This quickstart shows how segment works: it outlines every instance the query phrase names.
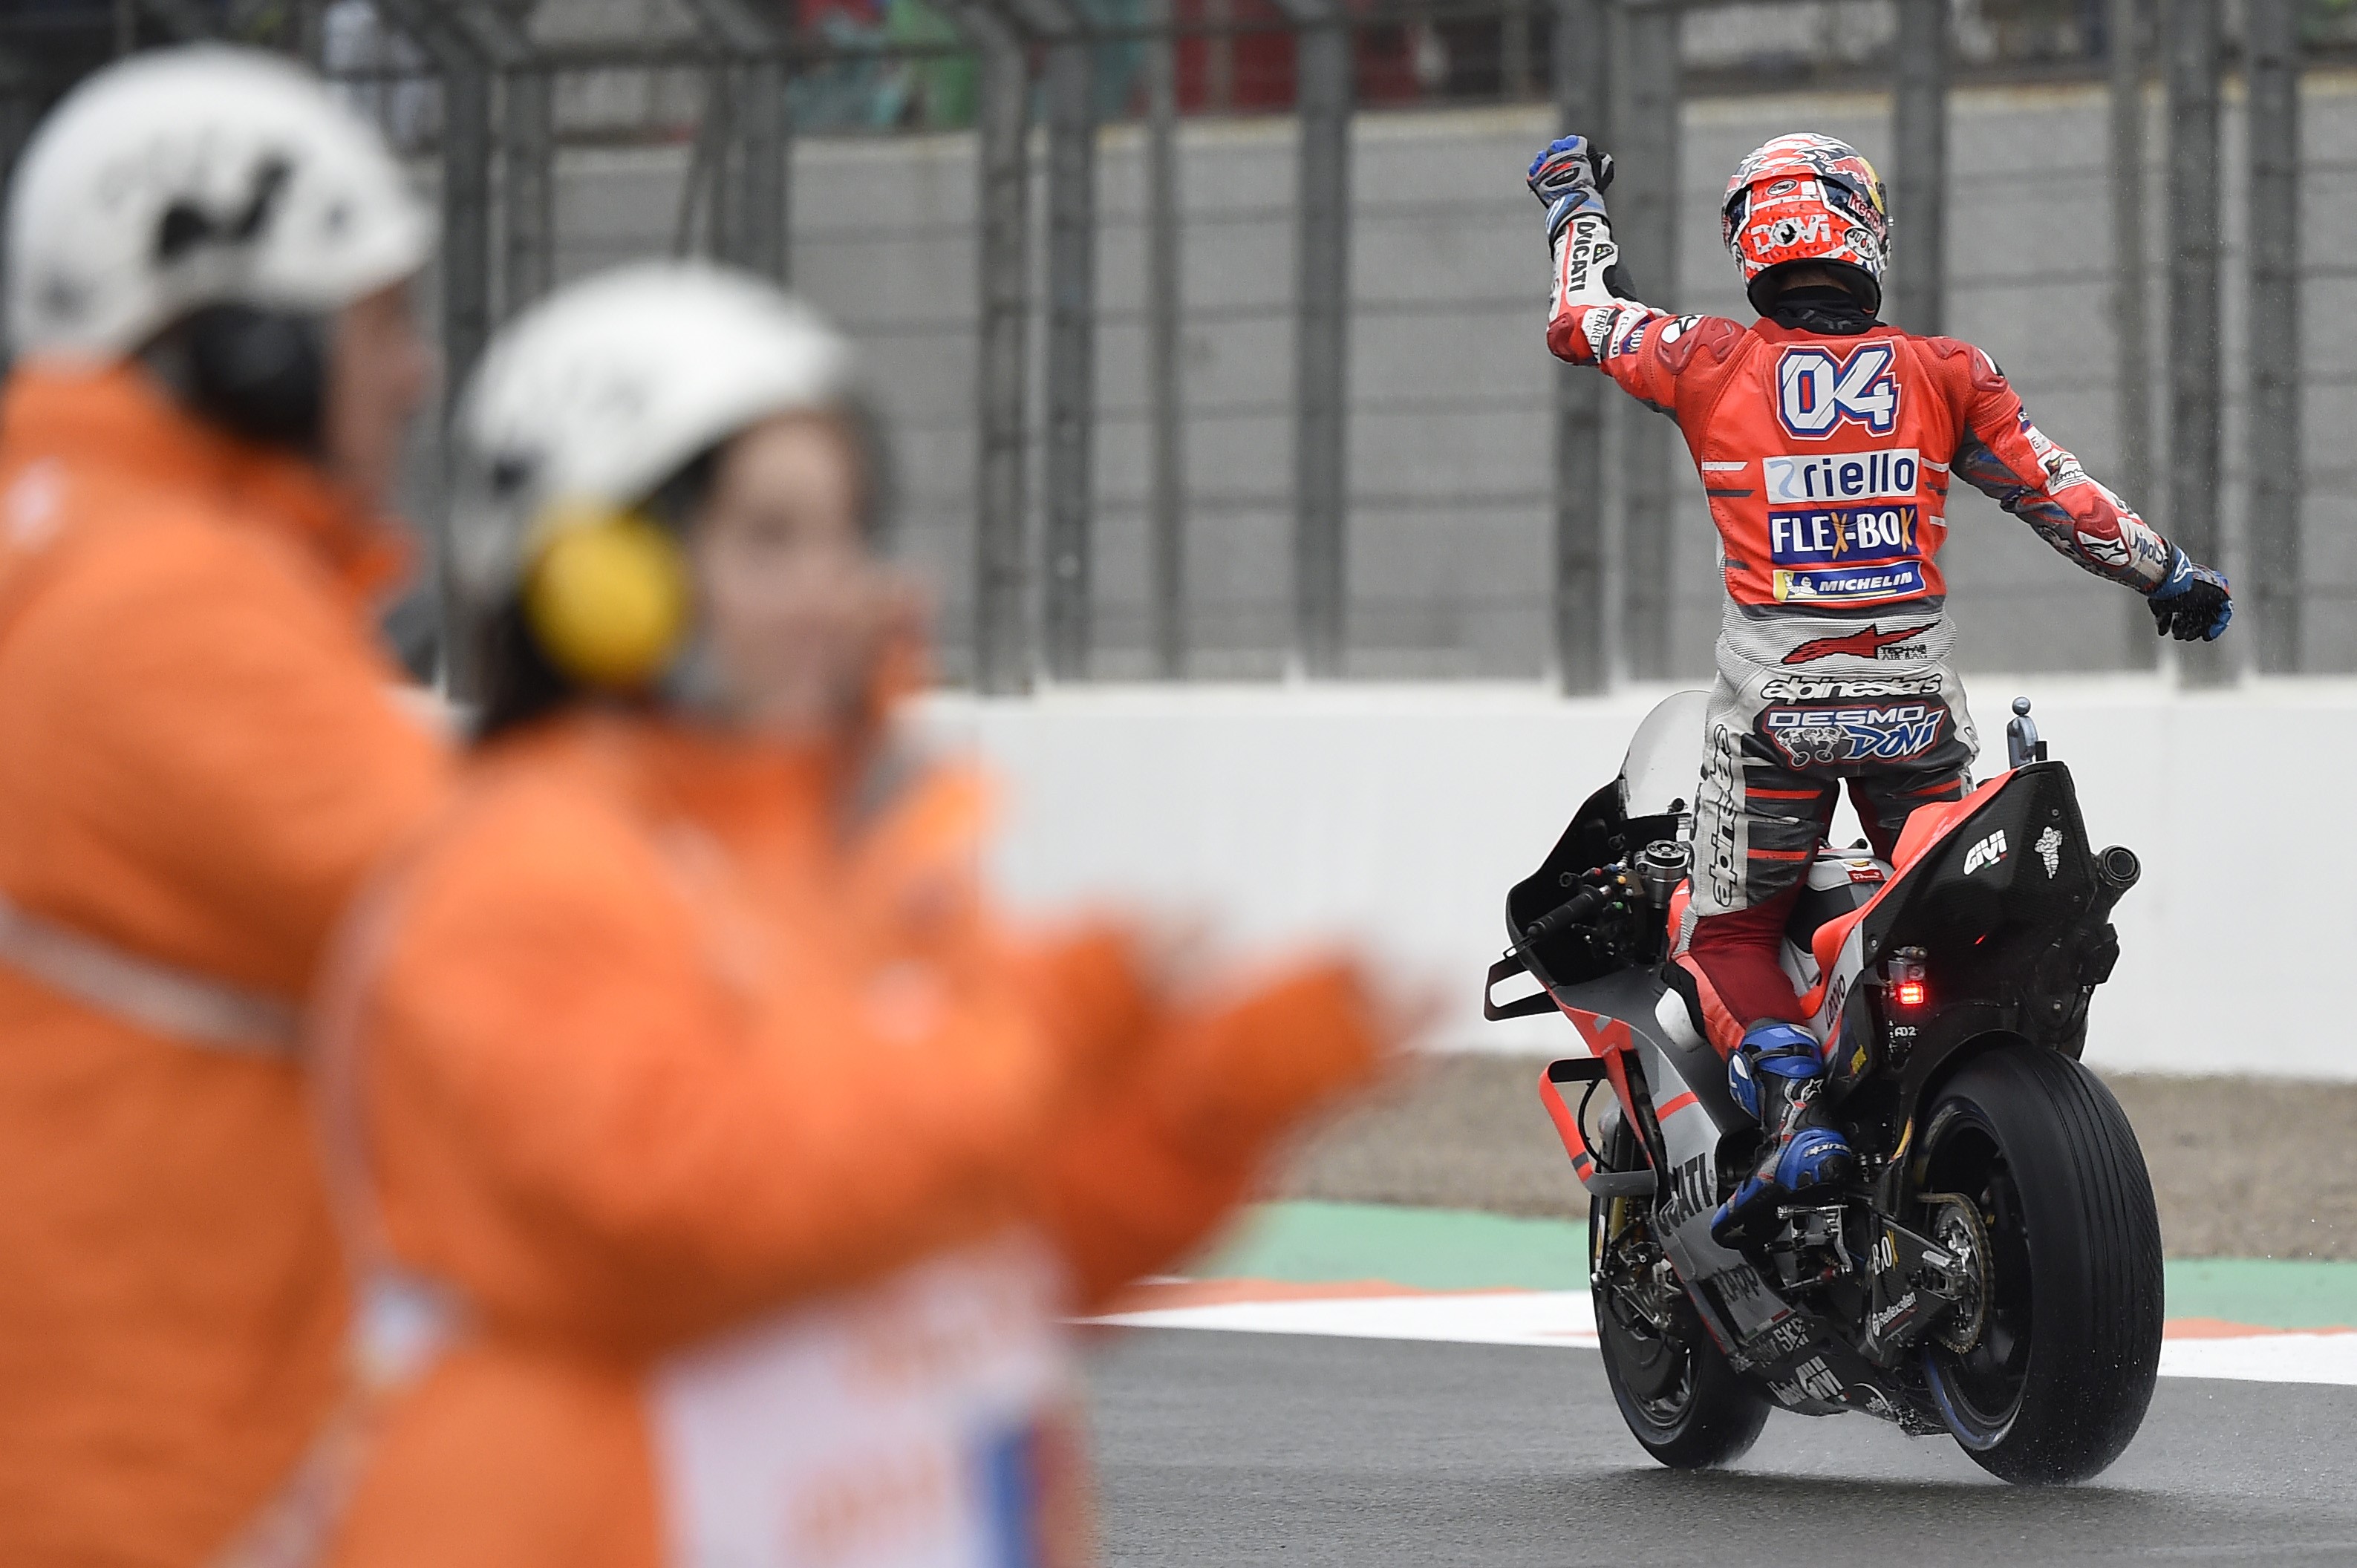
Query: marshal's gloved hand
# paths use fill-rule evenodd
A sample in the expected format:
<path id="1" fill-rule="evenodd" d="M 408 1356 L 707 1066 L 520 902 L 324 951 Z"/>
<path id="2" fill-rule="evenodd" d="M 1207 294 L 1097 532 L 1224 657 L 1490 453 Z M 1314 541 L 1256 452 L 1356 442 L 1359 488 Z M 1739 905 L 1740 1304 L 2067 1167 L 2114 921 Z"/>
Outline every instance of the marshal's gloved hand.
<path id="1" fill-rule="evenodd" d="M 2230 584 L 2221 573 L 2192 562 L 2181 548 L 2178 548 L 2166 580 L 2148 596 L 2158 634 L 2184 640 L 2214 640 L 2225 630 L 2233 614 Z"/>
<path id="2" fill-rule="evenodd" d="M 1534 196 L 1548 208 L 1547 231 L 1551 245 L 1575 214 L 1584 211 L 1604 212 L 1602 196 L 1613 178 L 1612 158 L 1586 136 L 1571 135 L 1557 139 L 1533 159 L 1526 180 Z"/>

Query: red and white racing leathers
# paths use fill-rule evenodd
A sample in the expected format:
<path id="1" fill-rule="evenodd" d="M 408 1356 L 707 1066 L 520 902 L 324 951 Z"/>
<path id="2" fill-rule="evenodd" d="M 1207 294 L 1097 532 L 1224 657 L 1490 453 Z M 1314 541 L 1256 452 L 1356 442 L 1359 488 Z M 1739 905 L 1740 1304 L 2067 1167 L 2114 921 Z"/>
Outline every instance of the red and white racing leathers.
<path id="1" fill-rule="evenodd" d="M 2147 594 L 2168 575 L 2172 546 L 2034 425 L 1987 354 L 1953 338 L 1913 335 L 1868 319 L 1814 318 L 1848 333 L 1667 312 L 1616 296 L 1604 280 L 1618 253 L 1604 213 L 1581 212 L 1556 241 L 1548 347 L 1562 359 L 1599 367 L 1631 395 L 1678 423 L 1706 489 L 1720 540 L 1727 601 L 1719 637 L 1706 771 L 1696 802 L 1694 926 L 1683 961 L 1709 1035 L 1724 1054 L 1749 1023 L 1797 1011 L 1776 957 L 1782 926 L 1846 779 L 1875 847 L 1886 857 L 1913 808 L 1958 798 L 1977 747 L 1962 686 L 1947 662 L 1953 640 L 1938 561 L 1952 478 L 1981 489 L 2081 567 Z"/>

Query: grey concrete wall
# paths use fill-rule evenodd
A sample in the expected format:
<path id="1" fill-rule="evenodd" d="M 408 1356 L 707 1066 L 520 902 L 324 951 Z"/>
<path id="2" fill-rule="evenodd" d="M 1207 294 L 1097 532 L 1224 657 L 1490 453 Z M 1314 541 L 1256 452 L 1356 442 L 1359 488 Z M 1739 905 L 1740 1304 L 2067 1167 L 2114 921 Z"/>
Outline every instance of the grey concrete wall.
<path id="1" fill-rule="evenodd" d="M 1351 366 L 1351 671 L 1363 675 L 1537 675 L 1546 663 L 1548 359 L 1540 338 L 1546 261 L 1521 169 L 1551 132 L 1543 111 L 1516 109 L 1361 115 L 1356 131 Z M 1286 120 L 1191 123 L 1182 133 L 1191 639 L 1202 675 L 1269 675 L 1282 671 L 1288 639 L 1293 131 Z M 973 142 L 963 135 L 800 141 L 793 163 L 793 265 L 798 285 L 866 343 L 877 392 L 899 424 L 909 545 L 939 582 L 950 671 L 965 659 L 973 467 Z M 2096 89 L 1975 89 L 1954 100 L 1951 329 L 1985 346 L 2011 374 L 2042 426 L 2106 478 L 2115 473 L 2103 100 Z M 2357 669 L 2357 467 L 2343 434 L 2356 413 L 2357 158 L 2357 78 L 2317 76 L 2309 88 L 2307 177 L 2309 649 L 2319 668 Z M 1146 669 L 1139 147 L 1133 130 L 1107 131 L 1101 166 L 1098 672 L 1116 677 Z M 2147 654 L 2142 607 L 2059 559 L 2021 526 L 1959 486 L 1947 558 L 1969 666 L 1986 670 L 2111 669 Z M 1803 127 L 1845 135 L 1878 160 L 1889 152 L 1888 102 L 1878 95 L 1821 95 L 1696 101 L 1687 108 L 1677 297 L 1655 303 L 1741 315 L 1740 295 L 1716 235 L 1726 169 L 1767 135 Z M 567 276 L 671 246 L 684 148 L 567 151 L 560 177 L 561 272 Z M 1718 611 L 1712 535 L 1691 471 L 1677 476 L 1675 644 L 1681 671 L 1703 673 Z M 2228 569 L 2240 564 L 2240 252 L 2227 266 Z M 2154 241 L 2169 220 L 2155 170 Z M 2230 109 L 2228 159 L 2239 159 L 2239 124 Z M 1631 257 L 1640 282 L 1659 264 Z"/>

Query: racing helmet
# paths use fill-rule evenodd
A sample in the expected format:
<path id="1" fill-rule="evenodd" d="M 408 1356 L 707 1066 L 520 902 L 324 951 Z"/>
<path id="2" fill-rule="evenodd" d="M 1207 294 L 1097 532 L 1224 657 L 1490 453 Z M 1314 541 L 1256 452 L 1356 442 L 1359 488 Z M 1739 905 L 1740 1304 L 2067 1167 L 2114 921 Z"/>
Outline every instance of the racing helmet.
<path id="1" fill-rule="evenodd" d="M 536 305 L 495 336 L 462 397 L 454 424 L 457 460 L 452 521 L 452 562 L 462 617 L 479 629 L 516 604 L 539 653 L 564 677 L 594 689 L 644 689 L 666 673 L 690 639 L 692 593 L 684 558 L 661 494 L 728 437 L 770 416 L 804 411 L 854 414 L 854 356 L 848 342 L 807 306 L 753 276 L 700 263 L 653 263 L 625 266 L 567 286 Z"/>
<path id="2" fill-rule="evenodd" d="M 1775 270 L 1795 263 L 1821 263 L 1845 278 L 1867 311 L 1879 311 L 1890 224 L 1883 183 L 1867 158 L 1849 144 L 1816 133 L 1794 133 L 1770 139 L 1741 160 L 1729 181 L 1723 205 L 1722 234 L 1755 308 L 1764 314 L 1775 295 Z"/>

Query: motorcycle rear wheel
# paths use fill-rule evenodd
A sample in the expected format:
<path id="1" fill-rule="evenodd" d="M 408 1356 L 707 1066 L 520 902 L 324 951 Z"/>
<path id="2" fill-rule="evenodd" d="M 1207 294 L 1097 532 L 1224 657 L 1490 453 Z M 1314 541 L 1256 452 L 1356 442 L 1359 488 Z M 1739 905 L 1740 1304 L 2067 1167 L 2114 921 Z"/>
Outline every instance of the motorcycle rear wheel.
<path id="1" fill-rule="evenodd" d="M 2155 1386 L 2162 1328 L 2163 1288 L 2159 1229 L 2148 1174 L 2125 1112 L 2093 1073 L 2055 1052 L 2022 1044 L 1974 1058 L 1937 1093 L 1924 1121 L 1921 1191 L 1965 1194 L 1978 1206 L 1991 1255 L 1982 1262 L 1987 1316 L 1976 1341 L 1964 1352 L 1932 1345 L 1924 1366 L 1934 1400 L 1960 1445 L 1989 1472 L 2016 1484 L 2059 1484 L 2088 1479 L 2106 1468 L 2136 1434 Z"/>
<path id="2" fill-rule="evenodd" d="M 1658 1463 L 1674 1469 L 1697 1469 L 1733 1462 L 1749 1449 L 1760 1434 L 1770 1407 L 1764 1394 L 1733 1369 L 1682 1295 L 1673 1308 L 1674 1336 L 1663 1334 L 1615 1299 L 1601 1265 L 1615 1202 L 1591 1198 L 1589 1216 L 1592 1291 L 1604 1369 L 1618 1406 L 1632 1435 Z M 1611 1168 L 1631 1169 L 1641 1161 L 1632 1134 L 1616 1125 L 1602 1142 L 1605 1164 Z M 1637 1200 L 1620 1199 L 1626 1223 L 1626 1208 Z"/>

